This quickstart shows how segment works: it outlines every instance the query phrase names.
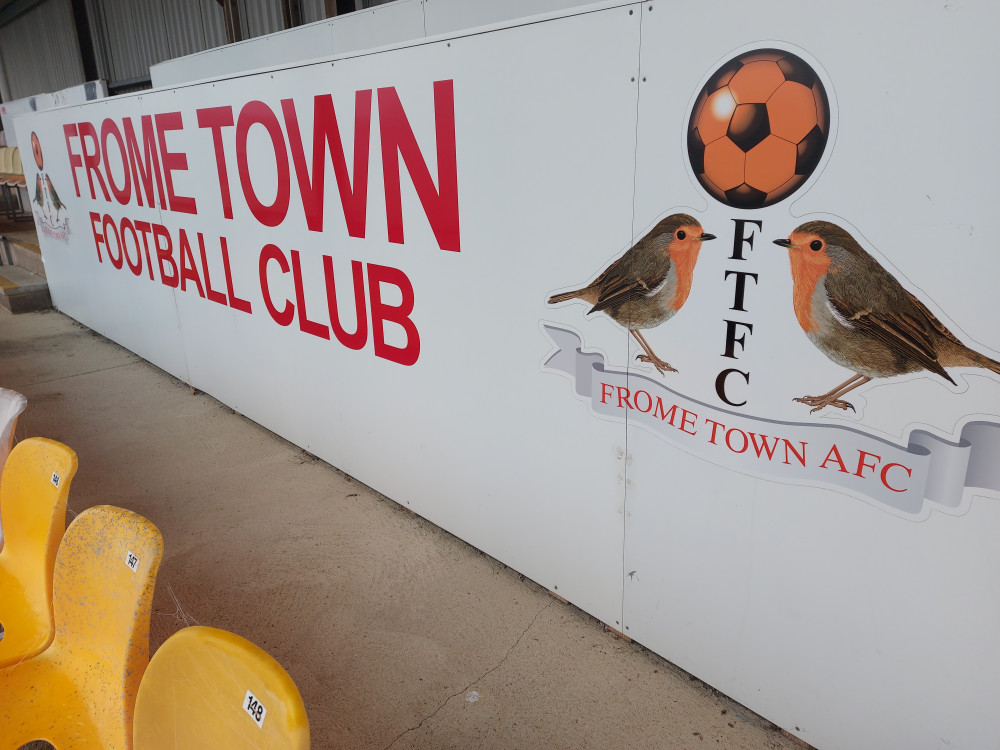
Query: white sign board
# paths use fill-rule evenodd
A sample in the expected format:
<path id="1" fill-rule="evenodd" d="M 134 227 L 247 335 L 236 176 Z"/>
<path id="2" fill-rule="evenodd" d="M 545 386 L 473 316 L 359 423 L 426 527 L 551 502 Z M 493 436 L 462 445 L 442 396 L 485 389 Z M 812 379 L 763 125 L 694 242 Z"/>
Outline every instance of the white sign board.
<path id="1" fill-rule="evenodd" d="M 16 116 L 29 112 L 40 111 L 73 104 L 79 104 L 96 99 L 107 97 L 107 89 L 106 82 L 102 80 L 88 82 L 50 93 L 46 93 L 7 102 L 0 103 L 0 117 L 9 147 L 15 147 L 19 145 L 13 125 L 13 121 Z"/>
<path id="2" fill-rule="evenodd" d="M 998 590 L 1000 375 L 993 241 L 1000 232 L 991 179 L 1000 161 L 990 133 L 998 111 L 988 75 L 997 59 L 989 34 L 999 19 L 991 6 L 841 4 L 817 32 L 815 13 L 791 4 L 754 15 L 737 3 L 682 7 L 653 0 L 248 76 L 123 97 L 18 119 L 20 137 L 37 140 L 36 160 L 26 164 L 54 302 L 60 309 L 486 551 L 820 748 L 977 748 L 997 746 L 1000 734 L 989 717 L 1000 668 Z"/>

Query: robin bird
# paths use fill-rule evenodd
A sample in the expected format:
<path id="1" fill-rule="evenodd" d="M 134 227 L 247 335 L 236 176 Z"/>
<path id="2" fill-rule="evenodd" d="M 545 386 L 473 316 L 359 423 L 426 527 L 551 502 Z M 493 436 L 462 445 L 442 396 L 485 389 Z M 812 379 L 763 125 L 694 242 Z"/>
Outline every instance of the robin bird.
<path id="1" fill-rule="evenodd" d="M 704 232 L 699 222 L 687 214 L 674 214 L 662 220 L 643 238 L 616 260 L 591 283 L 584 288 L 551 296 L 547 303 L 554 304 L 578 297 L 593 306 L 588 313 L 603 312 L 631 333 L 645 353 L 637 355 L 637 359 L 651 364 L 662 374 L 675 369 L 655 354 L 639 330 L 654 328 L 672 317 L 682 307 L 690 292 L 694 268 L 702 243 L 716 237 Z"/>
<path id="2" fill-rule="evenodd" d="M 48 223 L 53 226 L 58 223 L 59 211 L 66 207 L 59 198 L 49 176 L 43 172 L 44 164 L 43 156 L 39 140 L 36 133 L 32 132 L 31 137 L 32 152 L 39 171 L 36 176 L 36 181 L 34 201 L 39 207 Z"/>
<path id="3" fill-rule="evenodd" d="M 920 300 L 908 291 L 842 228 L 827 221 L 811 221 L 798 226 L 787 239 L 774 240 L 775 244 L 788 248 L 793 282 L 793 305 L 796 318 L 809 339 L 832 361 L 855 372 L 854 376 L 822 396 L 805 396 L 794 400 L 813 407 L 812 413 L 830 405 L 844 410 L 855 407 L 841 397 L 871 380 L 927 370 L 955 384 L 946 367 L 979 367 L 1000 374 L 999 363 L 967 347 L 940 322 Z"/>

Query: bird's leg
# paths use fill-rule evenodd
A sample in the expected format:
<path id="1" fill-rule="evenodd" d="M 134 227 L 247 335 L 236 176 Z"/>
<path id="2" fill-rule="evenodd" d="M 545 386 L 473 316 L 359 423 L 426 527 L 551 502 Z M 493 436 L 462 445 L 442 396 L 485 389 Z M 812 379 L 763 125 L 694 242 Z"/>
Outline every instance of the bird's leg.
<path id="1" fill-rule="evenodd" d="M 853 411 L 855 410 L 852 404 L 840 398 L 848 392 L 870 381 L 872 378 L 859 374 L 855 374 L 846 381 L 822 396 L 807 396 L 794 399 L 795 401 L 814 407 L 810 413 L 814 413 L 827 406 L 832 406 L 845 410 L 849 408 Z"/>
<path id="2" fill-rule="evenodd" d="M 630 332 L 646 353 L 637 355 L 638 360 L 652 364 L 662 375 L 669 371 L 673 372 L 677 372 L 677 370 L 657 356 L 638 330 L 630 329 Z"/>

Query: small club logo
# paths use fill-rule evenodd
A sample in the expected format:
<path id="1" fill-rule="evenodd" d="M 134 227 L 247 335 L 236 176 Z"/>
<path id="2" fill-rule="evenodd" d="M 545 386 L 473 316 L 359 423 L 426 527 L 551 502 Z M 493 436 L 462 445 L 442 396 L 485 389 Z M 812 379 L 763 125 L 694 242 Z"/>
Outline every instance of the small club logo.
<path id="1" fill-rule="evenodd" d="M 814 69 L 800 57 L 787 51 L 774 49 L 761 49 L 737 55 L 724 63 L 710 76 L 696 98 L 688 126 L 688 154 L 694 174 L 704 189 L 720 202 L 738 209 L 756 209 L 771 205 L 789 196 L 807 180 L 819 164 L 830 134 L 830 103 L 824 86 Z"/>
<path id="2" fill-rule="evenodd" d="M 36 205 L 36 215 L 40 221 L 42 231 L 51 238 L 66 241 L 69 234 L 69 223 L 65 204 L 61 201 L 49 175 L 44 170 L 44 159 L 38 135 L 34 131 L 31 135 L 31 149 L 37 169 L 34 194 L 32 202 Z"/>

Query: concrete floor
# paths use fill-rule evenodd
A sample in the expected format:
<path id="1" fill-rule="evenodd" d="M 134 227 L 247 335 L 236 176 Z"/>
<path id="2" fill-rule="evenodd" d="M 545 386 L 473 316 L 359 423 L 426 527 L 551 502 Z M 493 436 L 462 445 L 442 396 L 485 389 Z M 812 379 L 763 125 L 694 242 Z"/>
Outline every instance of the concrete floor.
<path id="1" fill-rule="evenodd" d="M 588 615 L 549 596 L 544 589 L 217 402 L 57 312 L 11 315 L 0 309 L 0 385 L 26 394 L 29 404 L 18 425 L 16 437 L 46 436 L 74 447 L 81 463 L 70 493 L 71 516 L 95 504 L 115 504 L 145 515 L 159 527 L 166 543 L 151 619 L 151 651 L 185 624 L 209 625 L 237 632 L 270 652 L 290 672 L 306 702 L 314 748 L 720 748 L 753 750 L 803 747 L 768 723 L 642 647 L 618 639 Z"/>

